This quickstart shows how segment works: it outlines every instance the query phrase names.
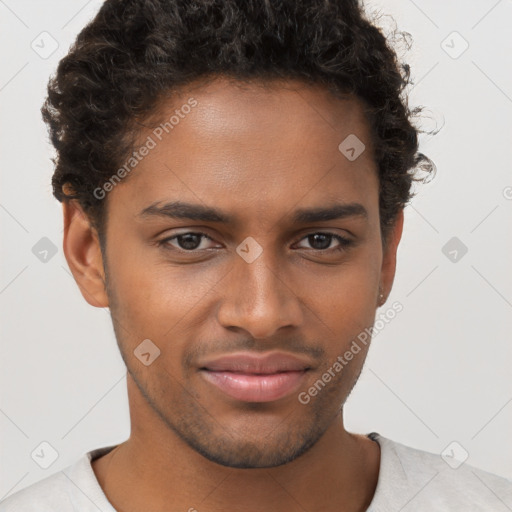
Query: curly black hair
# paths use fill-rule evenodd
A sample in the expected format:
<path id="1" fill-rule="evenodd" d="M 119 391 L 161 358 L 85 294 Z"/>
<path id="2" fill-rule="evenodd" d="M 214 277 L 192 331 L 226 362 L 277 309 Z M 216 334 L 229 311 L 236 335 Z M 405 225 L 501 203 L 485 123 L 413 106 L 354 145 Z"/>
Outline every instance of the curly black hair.
<path id="1" fill-rule="evenodd" d="M 52 179 L 53 193 L 59 201 L 78 200 L 102 239 L 106 220 L 106 202 L 94 194 L 132 154 L 138 131 L 146 120 L 157 114 L 159 101 L 194 81 L 224 76 L 242 82 L 296 79 L 309 84 L 324 86 L 334 94 L 355 95 L 363 101 L 372 136 L 372 144 L 379 174 L 381 232 L 384 240 L 397 215 L 413 197 L 412 185 L 422 170 L 432 175 L 436 168 L 431 160 L 417 150 L 419 129 L 412 125 L 412 118 L 423 108 L 408 109 L 405 88 L 411 82 L 409 65 L 399 62 L 396 52 L 382 31 L 369 21 L 358 0 L 106 0 L 94 18 L 79 34 L 48 84 L 48 96 L 41 110 L 57 155 L 53 160 L 55 169 Z"/>

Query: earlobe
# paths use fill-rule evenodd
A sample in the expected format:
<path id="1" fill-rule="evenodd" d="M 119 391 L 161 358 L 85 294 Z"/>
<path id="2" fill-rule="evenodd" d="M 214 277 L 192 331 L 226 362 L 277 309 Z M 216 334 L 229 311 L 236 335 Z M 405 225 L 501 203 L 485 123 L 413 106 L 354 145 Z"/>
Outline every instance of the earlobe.
<path id="1" fill-rule="evenodd" d="M 404 214 L 403 210 L 400 210 L 396 217 L 395 221 L 391 230 L 389 233 L 387 242 L 384 248 L 381 272 L 381 281 L 380 288 L 385 299 L 390 294 L 394 279 L 396 268 L 397 250 L 403 232 Z"/>
<path id="2" fill-rule="evenodd" d="M 104 268 L 99 239 L 97 232 L 91 225 L 89 219 L 75 199 L 67 202 L 63 202 L 64 230 L 63 249 L 68 265 L 76 281 L 85 300 L 91 305 L 97 307 L 108 307 L 108 298 L 106 293 Z"/>

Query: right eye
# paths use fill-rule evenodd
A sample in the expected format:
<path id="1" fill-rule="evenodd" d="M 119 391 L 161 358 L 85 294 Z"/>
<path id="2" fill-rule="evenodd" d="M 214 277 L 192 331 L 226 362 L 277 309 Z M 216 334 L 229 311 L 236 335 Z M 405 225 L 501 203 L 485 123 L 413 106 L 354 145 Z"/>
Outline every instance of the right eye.
<path id="1" fill-rule="evenodd" d="M 213 239 L 204 233 L 198 232 L 185 232 L 187 233 L 182 233 L 168 237 L 160 241 L 158 245 L 163 247 L 165 249 L 172 250 L 176 250 L 184 252 L 197 252 L 208 249 L 208 247 L 200 247 L 203 239 L 207 239 L 213 241 Z"/>

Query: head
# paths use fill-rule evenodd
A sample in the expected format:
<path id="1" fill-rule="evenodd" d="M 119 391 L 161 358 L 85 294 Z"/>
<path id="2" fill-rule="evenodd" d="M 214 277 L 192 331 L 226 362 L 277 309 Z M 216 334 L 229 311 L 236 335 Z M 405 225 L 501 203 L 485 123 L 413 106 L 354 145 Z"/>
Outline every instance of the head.
<path id="1" fill-rule="evenodd" d="M 152 428 L 149 417 L 210 460 L 232 467 L 269 467 L 287 463 L 310 449 L 333 423 L 360 374 L 369 345 L 365 345 L 306 405 L 298 399 L 346 352 L 359 334 L 373 325 L 380 294 L 388 296 L 393 282 L 405 206 L 411 197 L 415 172 L 433 169 L 433 165 L 418 149 L 418 132 L 403 91 L 409 80 L 409 67 L 400 63 L 382 33 L 367 20 L 358 2 L 298 1 L 174 0 L 106 1 L 93 21 L 84 28 L 50 82 L 43 111 L 57 154 L 53 179 L 54 195 L 63 202 L 65 222 L 64 249 L 69 266 L 86 300 L 95 307 L 110 307 L 117 342 L 138 396 L 131 401 L 133 428 Z M 307 362 L 308 368 L 295 393 L 267 402 L 236 400 L 220 391 L 204 377 L 205 363 L 213 358 L 241 351 L 292 353 Z"/>

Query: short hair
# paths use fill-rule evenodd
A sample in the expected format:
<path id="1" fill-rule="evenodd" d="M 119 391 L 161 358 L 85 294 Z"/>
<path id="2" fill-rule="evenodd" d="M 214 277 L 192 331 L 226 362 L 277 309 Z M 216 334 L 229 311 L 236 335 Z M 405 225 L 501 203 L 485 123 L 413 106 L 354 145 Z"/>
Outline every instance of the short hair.
<path id="1" fill-rule="evenodd" d="M 95 193 L 133 153 L 135 141 L 144 121 L 157 114 L 160 100 L 200 79 L 210 80 L 222 76 L 248 83 L 256 81 L 263 83 L 275 80 L 299 80 L 307 84 L 323 86 L 335 95 L 354 95 L 361 99 L 370 128 L 379 181 L 379 211 L 383 241 L 397 216 L 413 196 L 412 185 L 422 170 L 432 175 L 436 167 L 430 159 L 418 151 L 418 130 L 411 121 L 424 107 L 408 108 L 405 88 L 410 82 L 410 67 L 398 60 L 397 54 L 381 30 L 369 21 L 358 0 L 106 0 L 92 21 L 83 28 L 48 83 L 48 95 L 41 110 L 56 152 L 54 173 L 52 178 L 53 194 L 59 201 L 78 200 L 101 237 L 106 223 L 106 200 L 98 199 Z"/>

